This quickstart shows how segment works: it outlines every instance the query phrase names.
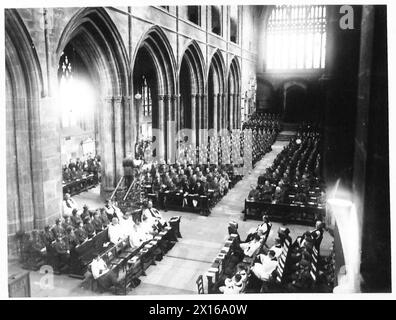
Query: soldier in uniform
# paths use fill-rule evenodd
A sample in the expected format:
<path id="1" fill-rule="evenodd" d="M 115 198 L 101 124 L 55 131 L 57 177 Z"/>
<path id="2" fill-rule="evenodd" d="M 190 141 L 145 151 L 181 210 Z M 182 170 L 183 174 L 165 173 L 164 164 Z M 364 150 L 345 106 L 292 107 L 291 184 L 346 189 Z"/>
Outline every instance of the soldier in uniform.
<path id="1" fill-rule="evenodd" d="M 71 218 L 72 217 L 68 216 L 64 218 L 64 220 L 61 225 L 62 225 L 62 227 L 65 231 L 69 226 L 73 227 L 73 222 L 72 224 Z"/>
<path id="2" fill-rule="evenodd" d="M 75 231 L 75 235 L 79 244 L 80 244 L 87 240 L 88 236 L 86 231 L 85 230 L 83 226 L 83 222 L 81 220 L 80 222 L 77 229 Z"/>
<path id="3" fill-rule="evenodd" d="M 56 253 L 57 261 L 56 268 L 60 271 L 66 271 L 69 265 L 70 257 L 70 251 L 66 242 L 62 237 L 58 236 L 55 243 L 54 248 Z"/>
<path id="4" fill-rule="evenodd" d="M 96 210 L 94 214 L 94 216 L 92 220 L 92 224 L 94 228 L 96 233 L 98 233 L 102 231 L 103 229 L 103 225 L 102 220 L 99 211 L 100 210 Z"/>
<path id="5" fill-rule="evenodd" d="M 72 213 L 72 217 L 71 215 L 70 219 L 74 228 L 77 228 L 79 224 L 82 220 L 81 219 L 77 214 L 77 209 L 73 209 Z"/>
<path id="6" fill-rule="evenodd" d="M 66 230 L 66 234 L 65 241 L 67 245 L 68 250 L 72 251 L 79 243 L 79 242 L 72 227 L 70 225 Z"/>
<path id="7" fill-rule="evenodd" d="M 100 208 L 100 217 L 102 224 L 103 228 L 106 228 L 110 223 L 109 218 L 108 220 L 108 216 L 104 208 Z"/>
<path id="8" fill-rule="evenodd" d="M 61 220 L 62 219 L 58 218 L 55 225 L 52 229 L 53 234 L 55 239 L 57 239 L 59 237 L 63 238 L 65 235 L 65 231 L 62 226 L 61 224 Z"/>
<path id="9" fill-rule="evenodd" d="M 259 199 L 260 193 L 258 189 L 252 184 L 251 187 L 251 189 L 248 195 L 248 199 L 251 200 L 258 201 Z"/>
<path id="10" fill-rule="evenodd" d="M 96 232 L 95 233 L 95 228 L 92 223 L 92 221 L 90 217 L 86 217 L 84 221 L 84 228 L 87 234 L 89 240 L 95 236 Z"/>

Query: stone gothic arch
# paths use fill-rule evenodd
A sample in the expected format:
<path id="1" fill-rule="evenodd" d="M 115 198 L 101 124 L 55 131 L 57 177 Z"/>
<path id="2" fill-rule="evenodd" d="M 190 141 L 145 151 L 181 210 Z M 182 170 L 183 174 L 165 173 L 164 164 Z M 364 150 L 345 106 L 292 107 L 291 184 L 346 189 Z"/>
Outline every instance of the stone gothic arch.
<path id="1" fill-rule="evenodd" d="M 224 129 L 226 129 L 225 112 L 226 114 L 225 101 L 225 73 L 224 60 L 220 51 L 221 50 L 216 50 L 212 57 L 209 69 L 208 76 L 207 86 L 208 98 L 208 127 L 209 131 L 211 131 L 210 135 L 215 134 Z"/>
<path id="2" fill-rule="evenodd" d="M 178 120 L 181 129 L 186 129 L 189 131 L 189 137 L 190 141 L 193 145 L 197 145 L 207 140 L 204 129 L 207 128 L 204 119 L 205 117 L 204 102 L 204 61 L 202 53 L 196 41 L 191 41 L 185 49 L 179 69 L 180 110 L 180 117 Z"/>
<path id="3" fill-rule="evenodd" d="M 78 11 L 71 19 L 63 31 L 57 49 L 56 54 L 58 61 L 66 45 L 71 44 L 82 59 L 97 89 L 98 105 L 95 111 L 97 116 L 99 136 L 98 152 L 101 157 L 102 167 L 102 192 L 111 191 L 123 174 L 122 161 L 125 156 L 131 149 L 130 143 L 131 139 L 129 127 L 130 109 L 129 77 L 130 77 L 128 56 L 122 39 L 116 27 L 104 8 L 85 8 Z"/>
<path id="4" fill-rule="evenodd" d="M 240 66 L 237 57 L 234 57 L 231 62 L 228 74 L 228 107 L 226 111 L 227 127 L 231 129 L 238 128 L 240 127 L 241 109 L 241 87 L 240 83 L 241 79 Z"/>
<path id="5" fill-rule="evenodd" d="M 52 197 L 47 197 L 48 188 L 44 185 L 49 182 L 50 178 L 46 179 L 45 169 L 46 154 L 41 149 L 46 132 L 40 128 L 41 117 L 40 102 L 44 94 L 42 73 L 37 55 L 31 39 L 17 11 L 9 8 L 5 13 L 5 58 L 6 66 L 5 70 L 6 88 L 6 130 L 7 196 L 8 236 L 13 237 L 17 232 L 30 231 L 35 228 L 42 228 L 46 222 L 46 215 L 48 211 L 48 201 L 52 201 Z M 15 239 L 9 238 L 8 245 L 11 253 L 15 248 Z M 53 185 L 54 190 L 59 186 Z"/>
<path id="6" fill-rule="evenodd" d="M 147 31 L 143 36 L 140 41 L 134 56 L 133 67 L 133 88 L 134 96 L 139 90 L 139 80 L 142 75 L 146 74 L 151 78 L 152 96 L 153 111 L 152 115 L 153 155 L 158 160 L 174 161 L 175 157 L 175 147 L 174 138 L 176 133 L 175 122 L 175 113 L 178 102 L 178 97 L 175 91 L 175 60 L 170 43 L 163 30 L 159 26 L 154 26 Z M 139 115 L 140 102 L 134 99 L 134 112 Z M 139 139 L 139 131 L 140 121 L 138 116 L 136 125 L 137 139 Z"/>

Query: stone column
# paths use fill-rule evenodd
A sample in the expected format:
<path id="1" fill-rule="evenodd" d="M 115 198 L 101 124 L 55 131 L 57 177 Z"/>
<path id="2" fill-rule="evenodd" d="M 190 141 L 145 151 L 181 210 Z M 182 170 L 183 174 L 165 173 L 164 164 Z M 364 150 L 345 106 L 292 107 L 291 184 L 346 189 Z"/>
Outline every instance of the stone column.
<path id="1" fill-rule="evenodd" d="M 157 150 L 156 154 L 157 158 L 158 161 L 165 160 L 165 95 L 161 94 L 159 95 L 158 96 L 158 129 L 154 130 L 156 138 L 155 145 L 155 146 Z"/>
<path id="2" fill-rule="evenodd" d="M 135 141 L 133 142 L 136 142 L 140 140 L 140 124 L 141 120 L 140 118 L 142 103 L 142 98 L 138 99 L 137 100 L 134 96 L 133 98 L 133 102 L 134 100 L 133 107 L 133 111 L 135 115 L 136 121 L 135 130 L 136 134 Z M 134 148 L 136 143 L 133 143 L 133 155 L 135 150 Z"/>
<path id="3" fill-rule="evenodd" d="M 222 132 L 224 129 L 224 96 L 226 96 L 222 93 L 219 94 L 219 100 L 218 117 L 218 133 L 222 134 Z"/>
<path id="4" fill-rule="evenodd" d="M 229 123 L 230 129 L 233 129 L 234 127 L 234 122 L 233 124 L 234 118 L 234 110 L 233 105 L 234 99 L 234 95 L 233 93 L 229 93 L 228 96 L 228 107 L 229 119 Z"/>
<path id="5" fill-rule="evenodd" d="M 168 135 L 167 140 L 167 161 L 171 163 L 175 163 L 176 149 L 176 141 L 177 131 L 175 117 L 176 119 L 176 111 L 178 95 L 170 95 L 168 99 L 168 112 L 167 131 Z"/>
<path id="6" fill-rule="evenodd" d="M 240 124 L 241 118 L 241 108 L 240 104 L 241 104 L 240 94 L 238 93 L 236 94 L 234 94 L 234 100 L 235 118 L 235 128 L 241 128 L 241 122 Z"/>
<path id="7" fill-rule="evenodd" d="M 197 109 L 196 105 L 197 95 L 195 94 L 191 94 L 191 133 L 190 135 L 191 143 L 195 148 L 196 144 L 196 111 L 197 113 L 196 107 Z"/>
<path id="8" fill-rule="evenodd" d="M 201 94 L 200 96 L 199 94 L 200 108 L 200 117 L 199 121 L 200 125 L 199 131 L 201 132 L 199 134 L 200 138 L 200 144 L 205 143 L 203 144 L 207 143 L 208 131 L 208 121 L 207 100 L 207 95 L 203 94 Z"/>
<path id="9" fill-rule="evenodd" d="M 103 103 L 100 122 L 100 135 L 102 143 L 102 149 L 101 160 L 102 168 L 101 193 L 105 196 L 114 189 L 115 172 L 114 149 L 114 137 L 113 130 L 114 126 L 113 115 L 113 97 L 109 96 L 104 98 Z"/>
<path id="10" fill-rule="evenodd" d="M 218 130 L 218 108 L 219 98 L 219 94 L 213 94 L 213 98 L 212 96 L 213 102 L 213 130 L 216 134 Z"/>
<path id="11" fill-rule="evenodd" d="M 226 129 L 227 129 L 228 125 L 228 96 L 227 94 L 223 94 L 223 128 Z"/>
<path id="12" fill-rule="evenodd" d="M 131 154 L 135 155 L 134 154 L 134 147 L 136 139 L 135 125 L 136 117 L 135 113 L 132 111 L 133 106 L 131 102 L 131 97 L 124 97 L 124 122 L 123 120 L 125 131 L 124 135 L 125 153 L 126 155 Z"/>
<path id="13" fill-rule="evenodd" d="M 114 157 L 115 175 L 114 179 L 116 184 L 123 175 L 123 171 L 122 162 L 125 156 L 124 149 L 124 134 L 125 130 L 124 123 L 124 100 L 122 96 L 118 96 L 113 98 L 114 122 Z"/>

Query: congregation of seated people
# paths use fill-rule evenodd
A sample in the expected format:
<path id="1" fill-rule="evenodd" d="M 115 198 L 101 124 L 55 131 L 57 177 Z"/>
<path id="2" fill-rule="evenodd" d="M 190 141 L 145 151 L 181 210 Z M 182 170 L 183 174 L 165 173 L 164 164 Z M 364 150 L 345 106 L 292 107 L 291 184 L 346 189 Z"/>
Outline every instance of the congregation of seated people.
<path id="1" fill-rule="evenodd" d="M 71 259 L 75 249 L 107 229 L 108 236 L 105 240 L 109 247 L 116 245 L 123 241 L 127 241 L 133 250 L 137 250 L 153 239 L 157 235 L 168 225 L 158 210 L 154 209 L 150 201 L 145 202 L 143 209 L 133 215 L 129 212 L 124 213 L 110 200 L 106 200 L 104 207 L 94 210 L 90 210 L 85 204 L 81 210 L 73 207 L 71 215 L 65 214 L 62 218 L 58 218 L 53 226 L 48 225 L 42 230 L 33 230 L 23 245 L 24 249 L 24 264 L 26 268 L 37 269 L 44 264 L 52 266 L 55 273 L 69 273 L 71 268 Z M 114 285 L 113 275 L 107 273 L 109 266 L 104 265 L 99 253 L 95 253 L 97 257 L 91 267 L 95 279 L 99 279 L 101 274 L 107 274 L 103 279 L 103 287 L 110 287 Z M 161 257 L 163 252 L 155 252 L 156 257 Z"/>
<path id="2" fill-rule="evenodd" d="M 230 222 L 229 229 L 228 227 L 229 234 L 235 234 L 237 235 L 230 248 L 230 253 L 225 265 L 223 266 L 224 272 L 221 277 L 221 278 L 216 284 L 215 292 L 227 294 L 238 294 L 244 292 L 246 288 L 252 261 L 254 261 L 256 257 L 265 245 L 272 226 L 272 225 L 267 216 L 263 216 L 263 222 L 256 227 L 250 229 L 247 234 L 245 240 L 242 240 L 238 232 L 238 224 L 234 221 Z"/>
<path id="3" fill-rule="evenodd" d="M 68 163 L 63 165 L 62 171 L 63 187 L 63 194 L 68 193 L 74 195 L 86 190 L 97 185 L 100 181 L 101 166 L 100 157 L 89 154 L 86 158 L 82 159 L 79 158 L 75 159 L 70 159 Z"/>
<path id="4" fill-rule="evenodd" d="M 234 173 L 234 169 L 232 165 L 224 165 L 220 166 L 214 165 L 186 164 L 177 163 L 168 165 L 164 162 L 158 164 L 154 164 L 140 171 L 138 178 L 145 191 L 147 196 L 152 198 L 156 205 L 166 210 L 171 207 L 178 209 L 186 209 L 196 211 L 202 214 L 209 214 L 210 210 L 228 191 L 236 182 L 240 177 Z"/>
<path id="5" fill-rule="evenodd" d="M 277 137 L 278 133 L 278 131 L 272 131 L 268 132 L 263 129 L 254 129 L 252 133 L 253 140 L 252 143 L 252 164 L 254 165 L 260 160 L 261 160 L 264 155 L 272 150 L 272 146 L 274 143 Z"/>
<path id="6" fill-rule="evenodd" d="M 249 200 L 269 202 L 269 203 L 300 204 L 307 204 L 319 206 L 325 201 L 324 188 L 323 183 L 320 177 L 320 165 L 321 161 L 320 150 L 320 135 L 316 132 L 308 131 L 310 132 L 299 132 L 295 138 L 278 154 L 271 167 L 267 168 L 265 172 L 258 177 L 257 186 L 251 185 L 251 190 L 248 196 Z"/>
<path id="7" fill-rule="evenodd" d="M 264 222 L 253 230 L 249 230 L 247 238 L 244 242 L 238 241 L 232 249 L 232 257 L 226 268 L 230 270 L 226 274 L 218 290 L 225 294 L 253 293 L 266 292 L 270 293 L 281 292 L 292 292 L 296 293 L 311 292 L 331 292 L 334 279 L 334 254 L 327 257 L 321 257 L 320 248 L 326 226 L 322 221 L 317 221 L 314 229 L 307 231 L 292 242 L 289 228 L 280 227 L 273 244 L 269 246 L 263 239 L 266 231 L 271 229 L 269 219 L 264 217 Z M 284 254 L 284 271 L 281 277 L 279 277 L 279 269 L 283 264 L 279 261 Z M 254 257 L 251 264 L 244 263 L 243 257 Z M 254 253 L 246 251 L 247 248 L 252 249 Z M 261 242 L 261 246 L 256 244 Z"/>
<path id="8" fill-rule="evenodd" d="M 252 129 L 252 164 L 254 165 L 258 161 L 267 153 L 271 151 L 271 147 L 275 141 L 279 132 L 281 127 L 278 115 L 267 113 L 259 113 L 255 112 L 250 116 L 248 120 L 243 123 L 242 128 L 245 129 Z"/>
<path id="9" fill-rule="evenodd" d="M 276 132 L 280 131 L 281 127 L 280 121 L 280 117 L 278 114 L 264 113 L 254 112 L 242 125 L 242 129 L 263 130 L 265 130 L 265 133 Z"/>

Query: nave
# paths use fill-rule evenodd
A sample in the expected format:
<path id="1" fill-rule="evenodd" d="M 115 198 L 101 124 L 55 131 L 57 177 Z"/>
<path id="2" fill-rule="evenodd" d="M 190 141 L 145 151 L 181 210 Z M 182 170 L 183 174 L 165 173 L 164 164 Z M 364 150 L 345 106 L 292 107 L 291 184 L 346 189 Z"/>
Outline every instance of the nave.
<path id="1" fill-rule="evenodd" d="M 209 216 L 204 216 L 189 212 L 167 211 L 160 211 L 164 218 L 168 220 L 173 216 L 181 215 L 180 230 L 183 236 L 170 251 L 154 266 L 148 268 L 146 272 L 147 276 L 140 277 L 141 284 L 130 291 L 127 295 L 158 295 L 197 294 L 197 288 L 196 281 L 199 275 L 204 275 L 212 264 L 214 259 L 223 246 L 228 237 L 227 227 L 231 220 L 237 221 L 239 225 L 239 232 L 243 238 L 251 228 L 255 228 L 259 222 L 254 220 L 243 221 L 244 200 L 249 192 L 251 184 L 255 184 L 260 174 L 270 167 L 276 157 L 288 142 L 277 140 L 272 147 L 272 151 L 267 154 L 259 161 L 251 172 L 235 185 L 216 205 Z M 42 279 L 43 275 L 38 271 L 31 272 L 32 296 L 38 297 L 63 296 L 76 296 L 109 295 L 109 293 L 94 292 L 81 280 L 72 278 L 66 275 L 54 275 L 52 287 L 47 287 Z M 277 235 L 277 230 L 281 227 L 288 227 L 290 231 L 290 236 L 294 239 L 313 227 L 300 225 L 272 222 L 272 229 L 267 240 L 267 244 L 273 244 Z M 74 197 L 77 203 L 85 204 L 92 209 L 103 206 L 99 191 L 99 187 L 79 194 Z M 333 237 L 326 231 L 321 246 L 321 256 L 329 256 L 333 243 Z M 11 274 L 21 271 L 19 266 L 14 264 L 9 266 Z M 284 135 L 293 136 L 296 132 L 280 132 Z M 205 283 L 205 291 L 208 285 Z"/>

